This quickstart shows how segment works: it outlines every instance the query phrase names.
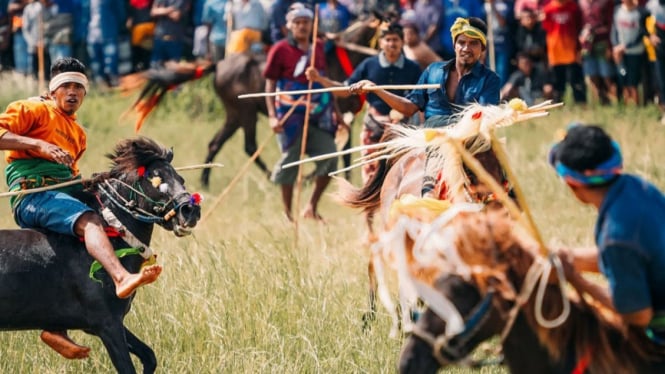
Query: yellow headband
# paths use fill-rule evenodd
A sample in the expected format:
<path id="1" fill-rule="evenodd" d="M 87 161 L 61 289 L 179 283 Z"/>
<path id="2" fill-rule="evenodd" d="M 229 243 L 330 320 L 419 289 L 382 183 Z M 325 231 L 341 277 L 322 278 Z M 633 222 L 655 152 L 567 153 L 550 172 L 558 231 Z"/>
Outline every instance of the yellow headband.
<path id="1" fill-rule="evenodd" d="M 54 92 L 57 88 L 66 83 L 78 83 L 84 86 L 86 94 L 88 90 L 88 82 L 87 78 L 84 74 L 77 72 L 63 72 L 58 74 L 52 78 L 49 84 L 49 92 Z"/>
<path id="2" fill-rule="evenodd" d="M 467 19 L 463 18 L 457 18 L 450 30 L 452 38 L 454 44 L 456 39 L 461 33 L 465 35 L 472 38 L 479 39 L 484 46 L 486 46 L 486 36 L 482 31 L 475 27 L 470 25 Z"/>

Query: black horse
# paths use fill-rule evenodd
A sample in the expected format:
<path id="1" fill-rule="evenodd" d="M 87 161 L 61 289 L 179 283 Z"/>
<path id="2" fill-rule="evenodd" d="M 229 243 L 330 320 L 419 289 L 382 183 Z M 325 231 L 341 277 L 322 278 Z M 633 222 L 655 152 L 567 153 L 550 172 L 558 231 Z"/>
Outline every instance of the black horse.
<path id="1" fill-rule="evenodd" d="M 222 102 L 226 112 L 226 118 L 221 129 L 217 131 L 208 145 L 208 152 L 204 162 L 211 163 L 227 141 L 241 128 L 244 132 L 244 151 L 250 156 L 257 151 L 256 128 L 259 113 L 267 114 L 265 98 L 238 99 L 239 95 L 265 91 L 265 80 L 262 75 L 265 62 L 265 56 L 249 54 L 231 54 L 215 65 L 205 66 L 179 66 L 175 68 L 149 71 L 146 77 L 148 81 L 132 108 L 140 113 L 137 129 L 148 114 L 161 100 L 167 90 L 178 85 L 201 77 L 211 72 L 215 71 L 214 90 Z M 335 45 L 328 47 L 326 53 L 327 75 L 335 80 L 344 81 L 355 67 L 370 54 L 376 52 L 382 19 L 377 15 L 358 21 L 341 33 Z M 363 104 L 358 96 L 351 96 L 337 101 L 338 108 L 341 113 L 357 113 Z M 261 158 L 257 157 L 254 162 L 265 174 L 270 175 L 269 169 Z M 210 169 L 204 169 L 201 176 L 202 186 L 209 186 Z M 141 84 L 131 79 L 123 81 L 123 88 L 130 89 Z M 344 161 L 346 166 L 350 165 L 350 156 L 345 156 Z"/>
<path id="2" fill-rule="evenodd" d="M 0 230 L 0 330 L 20 330 L 39 329 L 51 331 L 78 329 L 99 337 L 105 346 L 118 373 L 135 373 L 129 352 L 140 358 L 144 373 L 154 373 L 157 363 L 153 350 L 125 327 L 123 321 L 130 308 L 133 297 L 120 300 L 116 295 L 113 282 L 104 270 L 95 271 L 97 265 L 88 254 L 82 242 L 78 238 L 34 230 Z M 188 235 L 201 216 L 197 198 L 186 191 L 183 179 L 170 164 L 174 154 L 146 137 L 120 141 L 112 154 L 106 155 L 113 161 L 111 170 L 96 176 L 80 197 L 100 213 L 116 235 L 109 235 L 116 250 L 123 249 L 122 264 L 132 273 L 138 272 L 151 251 L 149 245 L 155 223 L 179 236 Z"/>

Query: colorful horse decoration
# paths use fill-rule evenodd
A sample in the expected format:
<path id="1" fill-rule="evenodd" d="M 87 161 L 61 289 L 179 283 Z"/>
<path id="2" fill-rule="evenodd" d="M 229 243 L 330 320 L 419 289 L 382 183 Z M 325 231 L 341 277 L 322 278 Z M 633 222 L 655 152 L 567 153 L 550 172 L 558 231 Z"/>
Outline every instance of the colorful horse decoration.
<path id="1" fill-rule="evenodd" d="M 500 333 L 507 360 L 514 373 L 549 372 L 558 373 L 662 373 L 665 369 L 665 347 L 650 340 L 642 330 L 623 325 L 620 316 L 591 299 L 586 299 L 567 289 L 556 256 L 543 257 L 540 252 L 540 244 L 510 216 L 499 210 L 474 212 L 460 211 L 442 216 L 429 226 L 405 216 L 401 217 L 396 231 L 390 232 L 393 240 L 405 244 L 396 249 L 403 261 L 399 261 L 399 271 L 418 288 L 418 293 L 430 307 L 415 326 L 401 353 L 400 373 L 435 373 L 442 367 L 461 362 L 481 342 Z M 455 288 L 463 288 L 465 292 L 450 292 Z M 518 352 L 513 349 L 516 342 L 521 346 Z M 552 269 L 556 269 L 557 277 L 552 276 Z"/>
<path id="2" fill-rule="evenodd" d="M 344 180 L 339 180 L 338 196 L 341 203 L 348 206 L 361 209 L 366 213 L 368 230 L 368 242 L 372 252 L 368 266 L 370 312 L 363 316 L 366 322 L 374 319 L 377 290 L 381 300 L 391 314 L 393 321 L 390 336 L 396 336 L 400 326 L 400 320 L 396 313 L 383 279 L 386 265 L 396 270 L 394 250 L 391 246 L 392 240 L 381 240 L 373 228 L 373 217 L 378 211 L 382 220 L 381 232 L 389 232 L 393 227 L 400 212 L 411 211 L 427 221 L 433 220 L 450 207 L 464 202 L 458 209 L 479 210 L 496 199 L 496 193 L 491 191 L 466 165 L 460 152 L 461 147 L 476 158 L 496 181 L 508 191 L 509 185 L 493 147 L 496 145 L 494 131 L 499 128 L 548 115 L 548 110 L 563 105 L 546 102 L 530 107 L 521 100 L 513 100 L 508 103 L 496 106 L 469 105 L 460 112 L 451 126 L 435 129 L 426 129 L 403 126 L 392 126 L 387 130 L 386 140 L 377 144 L 357 147 L 337 153 L 302 160 L 285 166 L 290 167 L 302 163 L 368 149 L 375 150 L 371 154 L 360 158 L 351 168 L 374 162 L 380 163 L 377 171 L 363 187 L 356 188 Z M 425 153 L 428 148 L 435 148 L 441 156 L 433 159 L 440 171 L 436 191 L 441 201 L 416 198 L 420 195 L 424 173 Z M 414 308 L 417 298 L 413 289 L 399 279 L 401 311 L 406 311 Z M 412 324 L 407 313 L 402 313 L 401 330 L 410 331 Z"/>

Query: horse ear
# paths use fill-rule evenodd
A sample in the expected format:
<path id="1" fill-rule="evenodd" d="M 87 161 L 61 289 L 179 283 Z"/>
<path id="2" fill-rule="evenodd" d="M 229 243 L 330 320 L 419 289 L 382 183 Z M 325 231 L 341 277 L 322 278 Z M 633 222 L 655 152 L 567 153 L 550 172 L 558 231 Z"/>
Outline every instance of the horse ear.
<path id="1" fill-rule="evenodd" d="M 171 147 L 167 153 L 166 159 L 170 164 L 172 161 L 174 156 L 173 151 L 173 147 Z"/>

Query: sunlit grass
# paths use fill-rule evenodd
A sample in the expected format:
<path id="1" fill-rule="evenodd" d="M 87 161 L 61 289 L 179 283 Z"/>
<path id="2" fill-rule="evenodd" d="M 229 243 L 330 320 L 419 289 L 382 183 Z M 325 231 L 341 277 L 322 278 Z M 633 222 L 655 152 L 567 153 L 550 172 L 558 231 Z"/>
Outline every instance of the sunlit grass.
<path id="1" fill-rule="evenodd" d="M 157 230 L 153 242 L 165 271 L 158 282 L 140 291 L 126 320 L 127 326 L 155 350 L 161 373 L 394 373 L 402 341 L 388 338 L 389 318 L 381 308 L 371 331 L 362 332 L 361 316 L 366 310 L 366 272 L 367 250 L 360 244 L 364 224 L 359 213 L 337 205 L 326 196 L 320 210 L 329 223 L 325 226 L 301 221 L 297 249 L 294 245 L 295 230 L 282 216 L 278 190 L 253 166 L 233 191 L 189 237 L 179 239 L 162 230 Z M 626 169 L 650 179 L 665 188 L 661 161 L 665 155 L 665 142 L 655 109 L 595 108 L 562 108 L 549 117 L 502 131 L 511 160 L 544 238 L 555 245 L 591 245 L 595 212 L 577 203 L 545 162 L 555 132 L 575 120 L 602 123 L 623 145 Z M 169 95 L 165 104 L 146 123 L 141 133 L 174 148 L 176 166 L 202 163 L 205 157 L 208 143 L 223 122 L 224 110 L 211 91 L 209 78 Z M 113 372 L 113 368 L 100 341 L 81 332 L 71 332 L 74 339 L 94 349 L 89 360 L 66 361 L 39 342 L 37 331 L 1 333 L 1 373 L 54 373 Z M 128 108 L 133 98 L 90 93 L 78 117 L 88 130 L 89 148 L 80 166 L 85 177 L 108 167 L 104 154 L 110 151 L 117 140 L 135 135 L 131 118 L 119 122 L 119 116 Z M 242 147 L 242 134 L 237 134 L 215 159 L 226 167 L 213 170 L 210 190 L 202 190 L 199 180 L 200 171 L 183 171 L 189 190 L 204 194 L 203 211 L 205 215 L 247 158 Z M 24 97 L 35 92 L 10 91 L 3 85 L 0 102 L 3 109 L 10 100 Z M 7 202 L 0 205 L 2 228 L 15 228 Z M 271 135 L 264 117 L 259 125 L 259 142 Z M 271 145 L 263 155 L 270 164 L 278 158 L 277 148 Z M 504 369 L 494 366 L 481 369 L 485 373 L 501 373 Z M 452 368 L 453 373 L 471 372 L 464 368 Z M 308 186 L 303 193 L 303 203 L 311 191 Z"/>

